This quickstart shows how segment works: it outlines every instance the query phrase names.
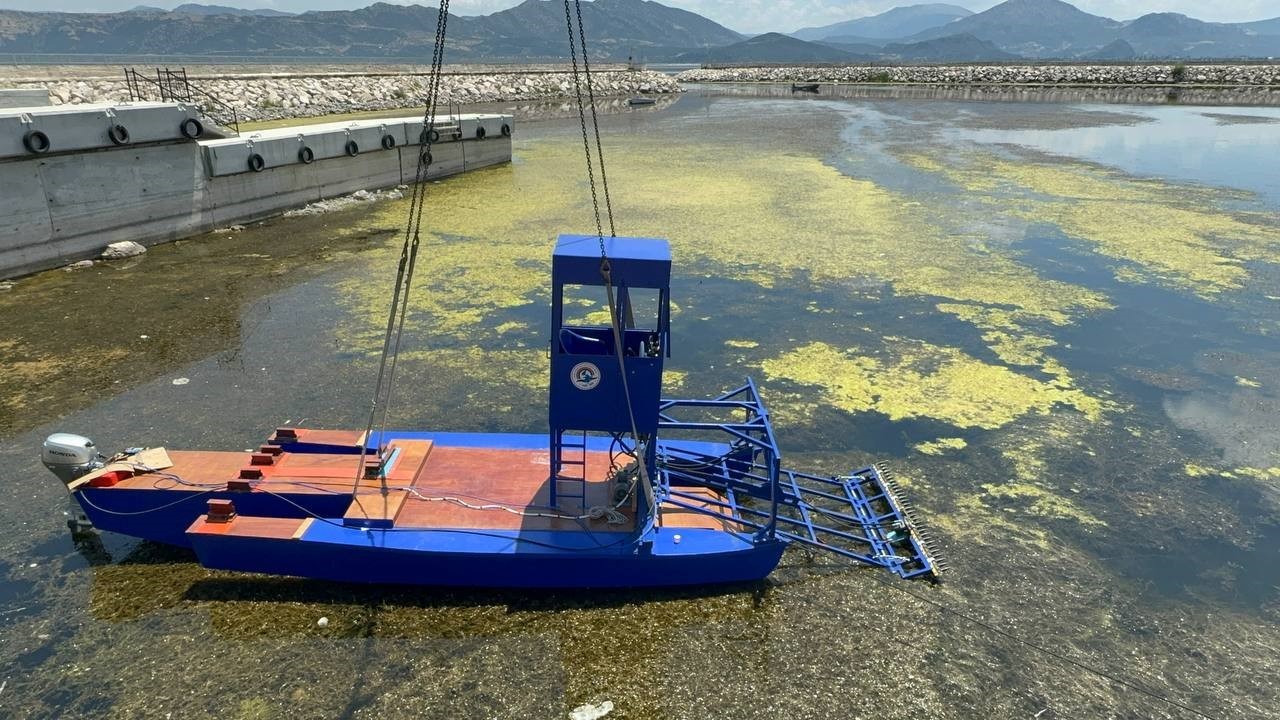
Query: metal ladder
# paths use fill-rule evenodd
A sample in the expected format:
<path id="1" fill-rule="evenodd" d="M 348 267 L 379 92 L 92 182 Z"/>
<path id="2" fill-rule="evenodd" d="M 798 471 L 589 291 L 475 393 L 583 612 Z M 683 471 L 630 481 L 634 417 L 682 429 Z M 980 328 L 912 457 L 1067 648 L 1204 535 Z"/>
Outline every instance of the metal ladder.
<path id="1" fill-rule="evenodd" d="M 461 104 L 456 106 L 452 103 L 448 103 L 446 115 L 437 115 L 430 127 L 438 133 L 440 140 L 450 139 L 455 140 L 461 139 L 462 135 L 461 124 Z"/>
<path id="2" fill-rule="evenodd" d="M 586 511 L 586 475 L 587 435 L 585 431 L 568 430 L 560 433 L 558 457 L 552 458 L 554 473 L 552 479 L 550 505 L 558 509 L 562 509 L 562 500 L 578 500 L 582 512 Z M 580 431 L 582 443 L 568 442 L 565 437 L 574 432 L 575 439 Z M 573 454 L 573 457 L 567 458 L 565 450 Z M 567 491 L 564 484 L 568 485 Z"/>
<path id="3" fill-rule="evenodd" d="M 201 88 L 192 85 L 185 69 L 155 68 L 155 78 L 151 77 L 127 66 L 124 71 L 128 91 L 132 102 L 151 100 L 154 94 L 161 102 L 179 102 L 196 106 L 205 117 L 239 135 L 239 124 L 238 113 L 234 107 Z"/>

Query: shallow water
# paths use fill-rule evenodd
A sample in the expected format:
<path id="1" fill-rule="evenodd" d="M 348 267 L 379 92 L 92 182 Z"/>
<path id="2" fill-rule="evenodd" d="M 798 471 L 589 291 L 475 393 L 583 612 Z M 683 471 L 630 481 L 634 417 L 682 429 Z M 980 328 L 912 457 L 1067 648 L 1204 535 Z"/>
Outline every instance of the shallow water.
<path id="1" fill-rule="evenodd" d="M 1054 659 L 923 600 L 941 604 L 1216 717 L 1270 717 L 1280 700 L 1273 660 L 1280 643 L 1280 374 L 1279 370 L 1280 196 L 1254 158 L 1277 149 L 1278 124 L 1222 121 L 1202 113 L 1274 117 L 1274 110 L 865 98 L 756 97 L 715 92 L 687 95 L 670 107 L 603 118 L 618 232 L 671 237 L 677 260 L 671 393 L 698 397 L 734 385 L 745 373 L 760 379 L 790 465 L 836 472 L 886 459 L 906 478 L 921 515 L 931 521 L 955 570 L 941 587 L 880 581 L 880 574 L 792 551 L 764 584 L 699 592 L 537 594 L 365 589 L 204 571 L 186 553 L 110 535 L 75 547 L 62 526 L 65 494 L 34 458 L 40 437 L 57 429 L 86 433 L 107 449 L 136 444 L 247 449 L 280 423 L 355 428 L 366 409 L 405 204 L 387 201 L 321 216 L 283 219 L 154 248 L 139 261 L 29 277 L 0 294 L 0 452 L 7 492 L 0 515 L 0 715 L 19 718 L 565 717 L 575 705 L 612 699 L 621 718 L 1034 717 L 1194 717 L 1183 710 Z M 398 426 L 536 432 L 545 422 L 546 271 L 553 237 L 591 227 L 576 122 L 554 119 L 520 124 L 512 164 L 432 184 L 430 227 L 394 412 Z"/>

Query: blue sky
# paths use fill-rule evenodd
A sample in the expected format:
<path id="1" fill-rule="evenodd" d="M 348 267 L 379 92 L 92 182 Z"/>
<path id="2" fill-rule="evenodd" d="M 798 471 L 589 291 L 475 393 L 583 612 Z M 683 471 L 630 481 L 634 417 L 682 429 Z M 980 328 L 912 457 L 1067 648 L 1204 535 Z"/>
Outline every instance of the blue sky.
<path id="1" fill-rule="evenodd" d="M 697 12 L 740 32 L 791 31 L 803 26 L 822 25 L 874 14 L 896 6 L 924 0 L 660 0 L 665 4 Z M 1263 19 L 1280 16 L 1280 0 L 1219 0 L 1213 3 L 1202 0 L 1069 0 L 1081 10 L 1118 19 L 1130 19 L 1149 12 L 1180 12 L 1203 20 L 1229 22 Z M 142 4 L 170 8 L 188 0 L 0 0 L 0 8 L 76 11 L 118 11 Z M 267 7 L 296 12 L 311 9 L 350 9 L 368 5 L 374 0 L 194 0 L 206 4 L 222 4 L 240 7 Z M 484 14 L 518 4 L 522 0 L 451 0 L 451 7 L 456 14 Z M 980 11 L 996 4 L 997 0 L 938 0 Z M 385 0 L 410 5 L 413 0 Z M 436 4 L 430 0 L 416 0 L 418 4 Z"/>

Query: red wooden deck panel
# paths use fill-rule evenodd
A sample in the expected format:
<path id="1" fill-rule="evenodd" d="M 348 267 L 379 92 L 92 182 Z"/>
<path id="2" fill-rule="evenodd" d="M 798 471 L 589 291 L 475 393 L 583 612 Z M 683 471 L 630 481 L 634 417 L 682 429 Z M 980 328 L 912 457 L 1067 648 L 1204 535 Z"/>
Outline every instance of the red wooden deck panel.
<path id="1" fill-rule="evenodd" d="M 296 537 L 300 528 L 308 520 L 292 518 L 271 518 L 238 516 L 225 523 L 208 522 L 202 515 L 186 532 L 190 533 L 211 534 L 244 537 L 254 537 L 270 539 L 292 539 Z"/>
<path id="2" fill-rule="evenodd" d="M 423 496 L 433 497 L 450 496 L 474 505 L 500 504 L 518 509 L 550 514 L 582 514 L 576 503 L 560 513 L 548 507 L 550 501 L 548 452 L 539 450 L 499 449 L 457 447 L 435 447 L 414 484 L 414 489 Z M 523 516 L 497 509 L 475 510 L 450 501 L 437 500 L 427 501 L 411 495 L 401 510 L 396 523 L 397 527 L 582 530 L 582 525 L 571 519 Z M 611 504 L 609 484 L 606 479 L 609 469 L 609 455 L 605 452 L 589 452 L 587 456 L 587 477 L 598 479 L 587 483 L 586 507 Z M 630 507 L 624 507 L 627 523 L 610 526 L 605 520 L 581 521 L 593 531 L 623 531 L 632 529 L 634 521 Z"/>

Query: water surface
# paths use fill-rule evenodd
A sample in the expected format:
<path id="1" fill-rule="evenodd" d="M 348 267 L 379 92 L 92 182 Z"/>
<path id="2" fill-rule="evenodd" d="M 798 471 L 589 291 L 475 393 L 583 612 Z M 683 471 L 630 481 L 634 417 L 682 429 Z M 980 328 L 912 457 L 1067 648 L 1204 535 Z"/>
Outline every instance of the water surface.
<path id="1" fill-rule="evenodd" d="M 1275 110 L 898 98 L 772 97 L 718 90 L 689 94 L 670 107 L 602 119 L 619 233 L 670 237 L 677 261 L 671 394 L 702 396 L 734 385 L 747 373 L 760 380 L 791 466 L 837 472 L 885 459 L 900 472 L 955 568 L 941 587 L 882 581 L 881 573 L 790 551 L 770 580 L 753 586 L 676 592 L 539 594 L 362 588 L 203 571 L 187 553 L 111 535 L 75 546 L 62 526 L 65 493 L 36 461 L 39 438 L 57 429 L 88 433 L 106 449 L 138 444 L 235 449 L 256 446 L 276 424 L 355 428 L 366 411 L 406 203 L 392 200 L 319 216 L 287 218 L 154 248 L 138 261 L 28 277 L 0 295 L 0 457 L 8 490 L 0 514 L 0 715 L 18 718 L 564 717 L 578 704 L 613 700 L 620 718 L 1034 717 L 1193 717 L 1184 711 L 1054 659 L 938 607 L 938 603 L 1218 717 L 1270 717 L 1280 702 L 1273 659 L 1280 644 L 1280 436 L 1273 421 L 1280 404 L 1280 195 L 1255 158 L 1275 151 L 1280 125 L 1205 115 L 1275 116 Z M 518 126 L 513 163 L 432 184 L 427 239 L 393 414 L 398 425 L 468 431 L 539 431 L 544 427 L 549 253 L 556 233 L 591 227 L 576 120 L 548 119 Z"/>

